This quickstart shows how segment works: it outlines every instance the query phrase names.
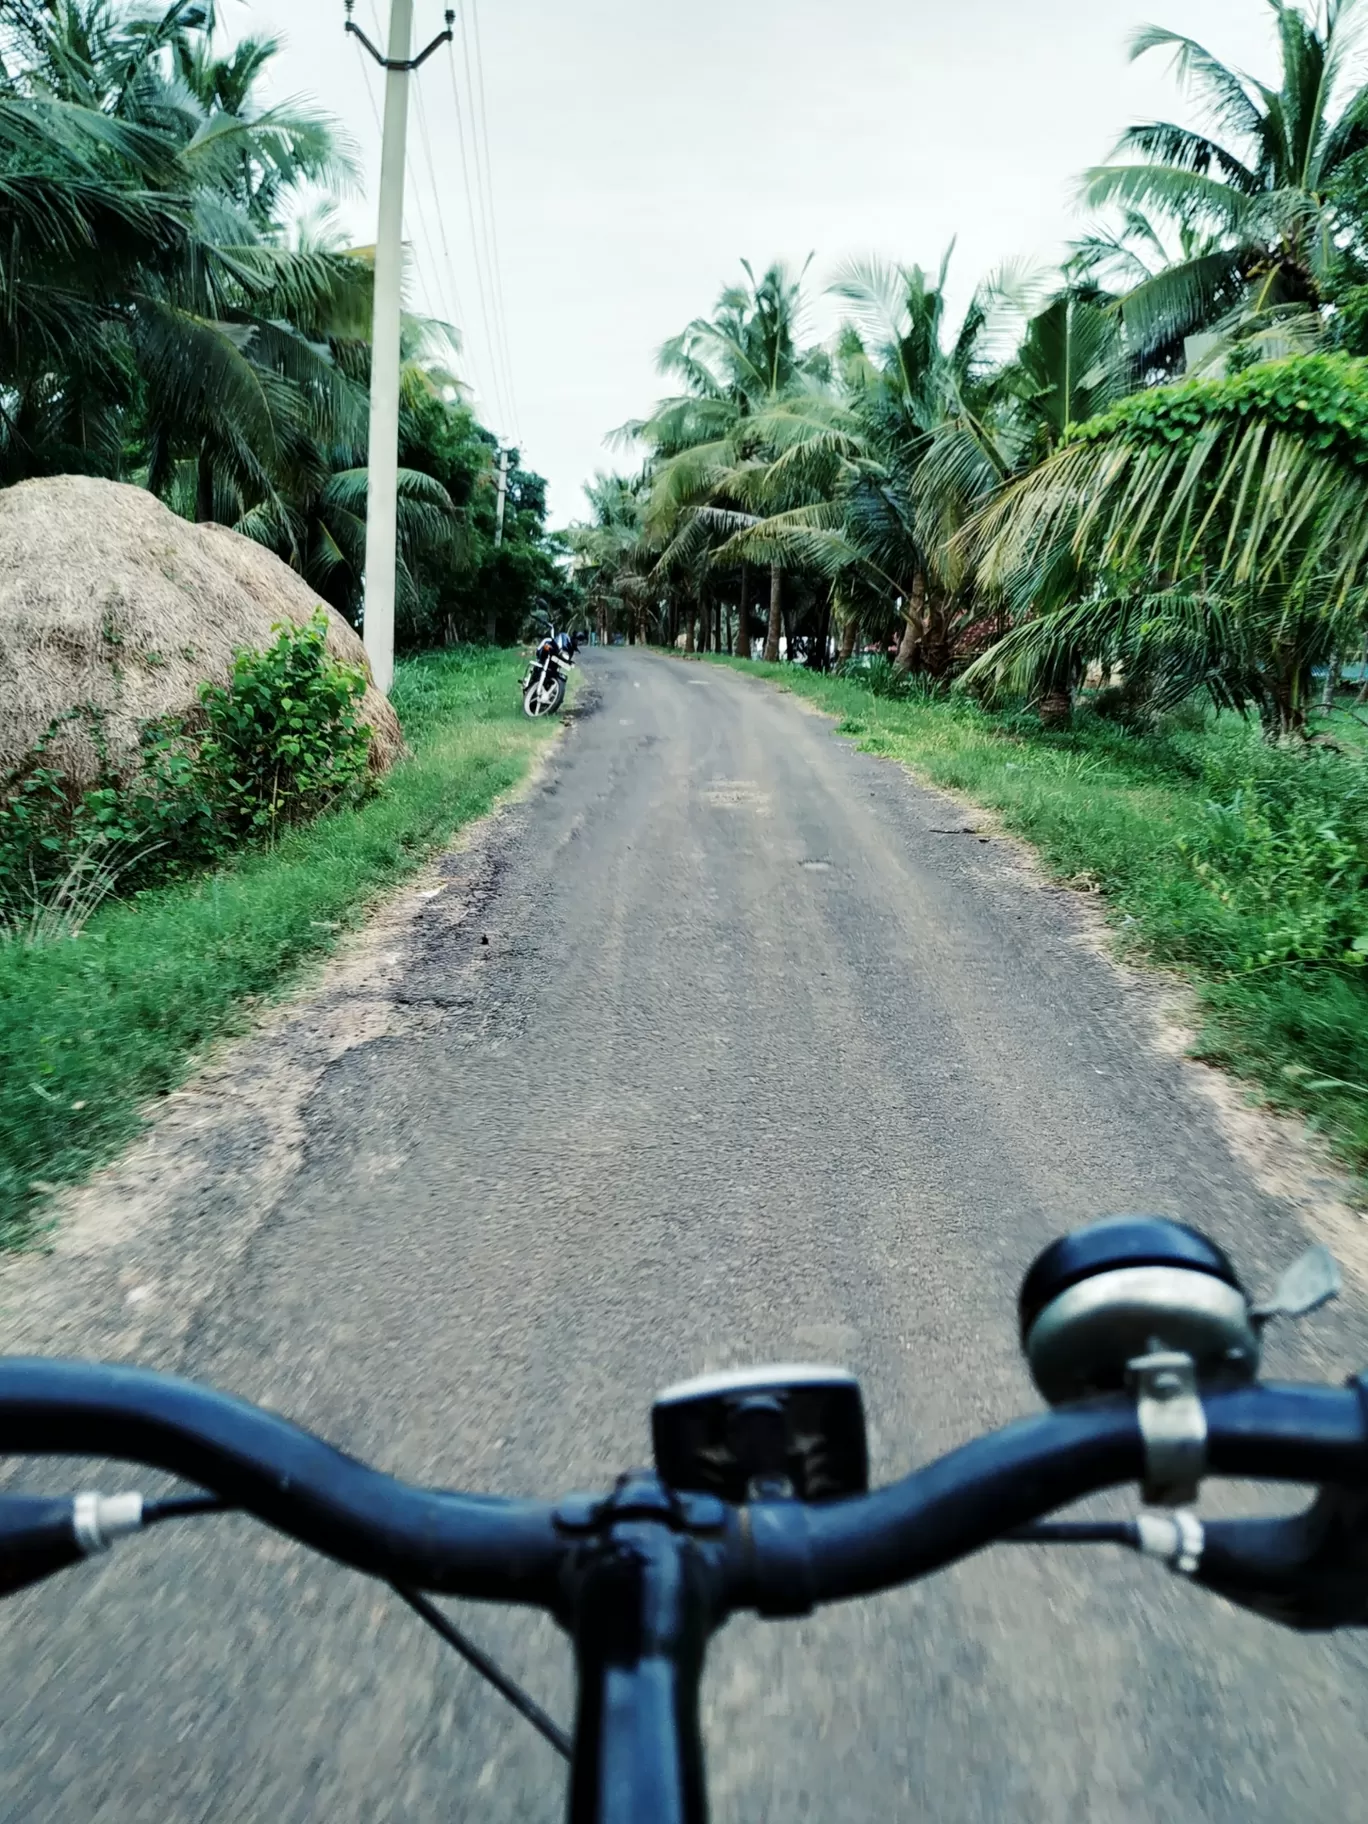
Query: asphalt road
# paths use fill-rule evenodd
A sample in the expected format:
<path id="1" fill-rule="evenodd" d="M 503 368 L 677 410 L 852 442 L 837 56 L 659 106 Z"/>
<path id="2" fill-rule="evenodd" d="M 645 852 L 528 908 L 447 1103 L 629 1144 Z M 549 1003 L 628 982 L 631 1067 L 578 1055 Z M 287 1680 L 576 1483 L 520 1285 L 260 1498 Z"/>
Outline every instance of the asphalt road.
<path id="1" fill-rule="evenodd" d="M 1150 1043 L 1151 994 L 1098 957 L 1076 896 L 1035 883 L 1006 845 L 964 833 L 965 816 L 777 694 L 721 670 L 625 652 L 587 654 L 583 708 L 540 781 L 407 932 L 393 976 L 402 1022 L 317 1068 L 286 1178 L 259 1208 L 247 1157 L 219 1157 L 160 1247 L 169 1278 L 178 1245 L 216 1264 L 173 1299 L 154 1359 L 288 1411 L 348 1448 L 418 1480 L 536 1494 L 594 1485 L 646 1455 L 652 1390 L 704 1367 L 798 1357 L 848 1362 L 865 1387 L 878 1480 L 1037 1404 L 1015 1350 L 1014 1295 L 1023 1267 L 1060 1229 L 1113 1209 L 1165 1209 L 1211 1229 L 1260 1280 L 1306 1241 L 1294 1211 L 1267 1197 L 1231 1152 L 1183 1066 Z M 1363 1817 L 1368 1778 L 1362 1649 L 1283 1635 L 1127 1559 L 1002 1548 L 920 1587 L 788 1625 L 734 1622 L 712 1650 L 704 1695 L 716 1819 L 934 1819 L 956 1824 L 1275 1824 Z M 7 1606 L 0 1641 L 0 1816 L 28 1821 L 554 1820 L 562 1804 L 562 1768 L 548 1748 L 386 1594 L 236 1519 L 148 1541 Z M 44 1318 L 52 1346 L 131 1349 L 110 1302 L 158 1284 L 152 1241 L 114 1233 L 90 1256 L 35 1265 L 0 1289 Z M 564 1719 L 570 1715 L 569 1654 L 548 1623 L 466 1607 L 465 1620 Z M 1277 1347 L 1275 1367 L 1325 1372 L 1368 1360 L 1363 1286 L 1353 1279 L 1343 1305 Z"/>

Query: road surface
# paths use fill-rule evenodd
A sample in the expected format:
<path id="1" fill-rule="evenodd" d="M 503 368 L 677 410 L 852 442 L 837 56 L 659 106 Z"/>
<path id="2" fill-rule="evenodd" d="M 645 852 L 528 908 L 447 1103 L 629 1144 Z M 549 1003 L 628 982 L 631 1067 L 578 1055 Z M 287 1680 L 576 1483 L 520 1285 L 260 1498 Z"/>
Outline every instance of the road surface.
<path id="1" fill-rule="evenodd" d="M 618 650 L 586 655 L 582 708 L 534 790 L 477 852 L 445 863 L 450 883 L 404 936 L 391 993 L 405 1018 L 317 1070 L 285 1177 L 262 1205 L 246 1141 L 213 1156 L 169 1238 L 106 1235 L 89 1255 L 30 1265 L 0 1282 L 12 1314 L 61 1305 L 41 1343 L 110 1353 L 130 1348 L 117 1302 L 149 1298 L 139 1332 L 156 1361 L 274 1405 L 387 1468 L 422 1481 L 540 1494 L 597 1484 L 646 1456 L 652 1390 L 708 1366 L 792 1358 L 848 1362 L 866 1391 L 875 1477 L 883 1480 L 1036 1403 L 1015 1349 L 1014 1296 L 1023 1267 L 1060 1229 L 1114 1209 L 1164 1209 L 1207 1226 L 1261 1281 L 1308 1237 L 1233 1155 L 1185 1066 L 1150 1042 L 1153 991 L 1101 960 L 1076 896 L 1035 882 L 1008 845 L 964 831 L 974 820 L 778 694 L 720 669 Z M 716 1819 L 936 1819 L 942 1824 L 1269 1824 L 1362 1816 L 1368 1777 L 1362 1649 L 1284 1635 L 1108 1551 L 1063 1556 L 1003 1548 L 920 1587 L 793 1625 L 734 1622 L 710 1654 L 704 1705 Z M 139 1544 L 7 1607 L 1 1645 L 0 1816 L 29 1824 L 487 1819 L 531 1824 L 560 1816 L 563 1770 L 549 1749 L 387 1594 L 235 1519 Z M 562 1719 L 571 1714 L 568 1652 L 548 1623 L 465 1607 L 464 1618 Z M 1368 1358 L 1361 1280 L 1342 1305 L 1279 1346 L 1278 1367 L 1336 1373 Z M 171 1298 L 181 1249 L 206 1266 Z"/>

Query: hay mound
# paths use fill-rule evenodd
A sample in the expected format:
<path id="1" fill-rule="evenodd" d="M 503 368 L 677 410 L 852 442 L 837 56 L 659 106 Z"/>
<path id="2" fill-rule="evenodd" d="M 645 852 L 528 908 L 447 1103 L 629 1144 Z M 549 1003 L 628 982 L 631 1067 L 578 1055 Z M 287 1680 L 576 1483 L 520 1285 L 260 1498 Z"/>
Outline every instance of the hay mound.
<path id="1" fill-rule="evenodd" d="M 321 605 L 304 580 L 271 552 L 227 528 L 187 523 L 142 488 L 90 478 L 68 476 L 25 482 L 0 492 L 0 776 L 14 766 L 62 713 L 87 703 L 102 712 L 112 763 L 122 771 L 138 753 L 140 724 L 150 717 L 194 714 L 202 681 L 227 682 L 235 649 L 268 647 L 278 621 L 307 622 Z M 372 727 L 371 769 L 383 774 L 403 751 L 402 731 L 387 698 L 370 684 L 361 705 L 361 718 Z M 82 722 L 64 728 L 48 750 L 48 761 L 82 787 L 97 775 L 98 756 Z M 328 608 L 328 651 L 344 663 L 366 665 L 361 639 L 334 610 Z"/>

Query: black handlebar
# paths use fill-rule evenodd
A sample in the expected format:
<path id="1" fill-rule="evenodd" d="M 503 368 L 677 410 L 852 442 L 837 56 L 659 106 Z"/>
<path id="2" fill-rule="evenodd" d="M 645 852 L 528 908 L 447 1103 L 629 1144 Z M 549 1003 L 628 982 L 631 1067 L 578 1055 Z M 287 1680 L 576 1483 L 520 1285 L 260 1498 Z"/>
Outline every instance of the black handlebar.
<path id="1" fill-rule="evenodd" d="M 707 1637 L 740 1607 L 780 1616 L 911 1581 L 1004 1538 L 1090 1536 L 1145 1546 L 1142 1523 L 1063 1523 L 1032 1530 L 1029 1523 L 1087 1494 L 1143 1476 L 1145 1451 L 1136 1406 L 1121 1394 L 1064 1407 L 977 1440 L 871 1494 L 835 1501 L 764 1500 L 740 1507 L 671 1489 L 650 1473 L 621 1477 L 609 1496 L 571 1497 L 559 1505 L 420 1490 L 371 1468 L 274 1415 L 191 1383 L 136 1369 L 67 1361 L 0 1359 L 0 1455 L 88 1455 L 133 1460 L 175 1473 L 210 1493 L 144 1508 L 138 1496 L 82 1496 L 66 1503 L 0 1496 L 0 1596 L 107 1544 L 101 1533 L 220 1503 L 243 1509 L 314 1549 L 391 1583 L 571 1759 L 570 1824 L 703 1824 L 706 1811 L 697 1695 Z M 1368 1622 L 1368 1401 L 1361 1380 L 1345 1388 L 1269 1385 L 1202 1393 L 1209 1473 L 1322 1485 L 1315 1507 L 1291 1519 L 1198 1524 L 1193 1516 L 1171 1516 L 1169 1527 L 1201 1545 L 1166 1560 L 1236 1602 L 1297 1628 L 1322 1628 Z M 419 1594 L 424 1590 L 548 1608 L 575 1640 L 579 1698 L 572 1741 Z"/>
<path id="2" fill-rule="evenodd" d="M 95 1455 L 142 1462 L 189 1480 L 313 1548 L 378 1578 L 432 1591 L 561 1610 L 566 1566 L 584 1544 L 593 1502 L 544 1503 L 419 1489 L 377 1471 L 273 1414 L 196 1384 L 134 1368 L 41 1359 L 0 1359 L 0 1455 Z M 1144 1452 L 1134 1405 L 1122 1395 L 1052 1411 L 983 1437 L 868 1495 L 828 1503 L 758 1502 L 748 1508 L 659 1506 L 666 1525 L 709 1542 L 727 1607 L 782 1614 L 887 1588 L 936 1570 L 1087 1494 L 1141 1477 Z M 1368 1402 L 1361 1382 L 1345 1389 L 1267 1384 L 1204 1394 L 1209 1470 L 1216 1475 L 1327 1485 L 1343 1490 L 1368 1489 Z M 602 1503 L 604 1526 L 643 1514 Z M 1213 1547 L 1229 1551 L 1213 1526 Z"/>
<path id="3" fill-rule="evenodd" d="M 925 1575 L 989 1545 L 1032 1520 L 1103 1488 L 1141 1479 L 1144 1450 L 1134 1403 L 1120 1395 L 1059 1409 L 973 1441 L 899 1481 L 857 1499 L 818 1504 L 772 1503 L 753 1509 L 755 1603 L 763 1611 L 781 1601 L 796 1572 L 775 1568 L 803 1566 L 811 1604 L 864 1595 Z M 1208 1464 L 1213 1475 L 1361 1488 L 1368 1484 L 1368 1403 L 1357 1381 L 1347 1388 L 1267 1384 L 1204 1394 Z"/>
<path id="4" fill-rule="evenodd" d="M 377 1471 L 272 1413 L 188 1381 L 139 1369 L 70 1361 L 13 1358 L 0 1361 L 0 1455 L 99 1455 L 161 1468 L 214 1493 L 312 1548 L 369 1574 L 429 1590 L 551 1607 L 565 1547 L 548 1504 L 421 1490 Z"/>

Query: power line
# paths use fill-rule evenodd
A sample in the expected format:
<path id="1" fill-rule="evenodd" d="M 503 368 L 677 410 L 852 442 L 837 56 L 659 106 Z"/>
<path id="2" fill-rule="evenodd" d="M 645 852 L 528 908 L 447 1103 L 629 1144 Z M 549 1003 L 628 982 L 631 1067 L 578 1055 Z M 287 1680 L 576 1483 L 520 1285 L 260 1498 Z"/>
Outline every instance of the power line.
<path id="1" fill-rule="evenodd" d="M 363 82 L 378 135 L 382 135 L 383 131 L 379 111 L 371 85 L 370 69 L 359 41 L 356 41 L 355 48 L 358 62 L 361 68 Z"/>
<path id="2" fill-rule="evenodd" d="M 437 297 L 438 311 L 429 313 L 450 319 L 443 302 L 440 287 L 432 288 L 423 267 L 417 238 L 410 234 L 406 237 L 426 298 Z M 427 155 L 443 248 L 446 249 L 446 238 L 425 124 L 421 87 L 415 85 L 414 94 Z M 379 112 L 372 87 L 369 68 L 358 43 L 357 54 L 361 62 L 363 80 L 377 133 L 382 132 Z M 447 252 L 447 270 L 451 285 L 451 298 L 456 319 L 464 324 L 465 316 L 455 276 L 455 268 Z M 431 238 L 415 185 L 410 195 L 412 206 L 416 209 L 424 238 Z M 378 33 L 379 24 L 375 9 L 375 0 L 370 0 L 372 18 Z M 473 357 L 467 350 L 467 357 L 474 367 Z"/>
<path id="3" fill-rule="evenodd" d="M 475 201 L 471 191 L 463 109 L 456 80 L 454 50 L 447 59 L 460 142 L 462 173 L 475 274 L 489 360 L 489 404 L 522 441 L 511 377 L 506 331 L 500 316 L 501 278 L 496 265 L 496 237 L 491 245 L 492 218 L 486 207 L 487 179 L 479 157 L 477 118 L 463 18 L 462 23 L 471 124 L 471 152 L 475 158 L 480 221 L 477 227 Z M 425 298 L 439 302 L 434 315 L 456 318 L 464 331 L 470 324 L 464 309 L 449 244 L 421 87 L 415 86 L 414 95 L 423 151 L 438 225 L 438 238 L 432 237 L 418 184 L 412 184 L 408 201 L 417 216 L 422 238 L 408 235 L 411 255 Z M 431 283 L 424 252 L 431 247 L 435 256 L 439 239 L 454 312 L 448 313 L 442 306 L 442 286 Z M 363 79 L 377 132 L 381 131 L 379 111 L 371 85 L 369 70 L 362 56 Z M 463 338 L 465 360 L 479 391 L 479 372 L 485 364 L 476 362 L 468 333 Z M 382 33 L 375 0 L 369 0 L 369 10 L 377 38 Z M 479 54 L 478 17 L 475 21 L 477 58 Z M 479 79 L 483 98 L 482 66 Z M 487 158 L 487 127 L 484 131 Z"/>
<path id="4" fill-rule="evenodd" d="M 488 156 L 487 129 L 477 100 L 465 11 L 461 9 L 461 36 L 463 61 L 470 114 L 472 150 L 492 305 L 492 312 L 498 337 L 496 352 L 503 364 L 508 393 L 512 394 L 511 371 L 498 277 L 498 267 L 491 228 L 492 216 L 487 166 Z M 478 17 L 475 21 L 478 47 Z"/>
<path id="5" fill-rule="evenodd" d="M 486 98 L 478 7 L 478 0 L 470 0 L 479 96 L 479 118 L 484 154 L 485 187 L 487 200 L 487 217 L 493 248 L 494 282 L 498 297 L 501 331 L 510 400 L 515 424 L 521 442 L 521 430 L 518 421 L 516 390 L 507 331 L 507 311 L 493 191 L 492 160 L 489 147 Z"/>
<path id="6" fill-rule="evenodd" d="M 461 103 L 453 49 L 448 55 L 448 67 L 457 122 L 462 176 L 473 259 L 482 318 L 494 373 L 498 371 L 499 346 L 491 327 L 491 318 L 480 251 L 480 238 L 470 180 L 470 163 L 466 152 L 464 110 Z"/>
<path id="7" fill-rule="evenodd" d="M 473 354 L 467 347 L 469 322 L 464 308 L 455 266 L 451 253 L 445 225 L 445 216 L 428 127 L 421 88 L 416 88 L 415 94 L 420 135 L 427 172 L 432 191 L 442 253 L 458 320 L 462 330 L 462 354 L 470 363 L 473 378 L 474 363 Z"/>

